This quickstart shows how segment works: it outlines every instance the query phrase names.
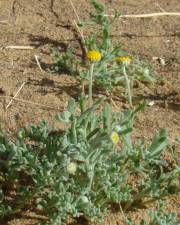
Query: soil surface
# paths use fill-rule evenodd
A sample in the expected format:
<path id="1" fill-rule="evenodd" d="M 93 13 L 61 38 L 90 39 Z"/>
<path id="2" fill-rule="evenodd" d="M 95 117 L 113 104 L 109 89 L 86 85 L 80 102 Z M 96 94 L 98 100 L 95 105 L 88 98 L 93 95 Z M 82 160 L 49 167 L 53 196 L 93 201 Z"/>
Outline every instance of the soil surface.
<path id="1" fill-rule="evenodd" d="M 52 56 L 52 50 L 54 47 L 64 50 L 72 46 L 76 48 L 78 53 L 82 55 L 79 35 L 72 22 L 76 17 L 68 0 L 0 0 L 0 114 L 1 126 L 3 130 L 10 134 L 19 128 L 31 123 L 37 123 L 43 119 L 47 120 L 55 127 L 61 126 L 54 120 L 54 116 L 60 111 L 66 108 L 68 100 L 70 96 L 77 98 L 80 90 L 79 85 L 74 78 L 64 74 L 53 74 L 48 71 L 53 63 Z M 180 81 L 179 77 L 180 65 L 180 17 L 170 16 L 166 17 L 142 18 L 136 18 L 118 19 L 113 26 L 111 32 L 114 42 L 119 41 L 123 43 L 123 48 L 133 55 L 139 55 L 140 58 L 149 60 L 155 67 L 158 79 L 163 75 L 163 80 L 158 82 L 156 87 L 148 87 L 143 85 L 135 90 L 135 96 L 142 93 L 146 99 L 155 103 L 147 108 L 139 114 L 135 124 L 134 138 L 144 137 L 148 139 L 152 138 L 153 134 L 161 128 L 166 128 L 168 131 L 170 144 L 176 147 L 177 151 L 180 149 L 179 143 L 176 139 L 180 137 L 179 129 L 180 119 Z M 112 14 L 114 9 L 118 10 L 123 14 L 140 14 L 165 11 L 180 12 L 180 4 L 179 0 L 141 0 L 137 1 L 131 0 L 105 0 L 100 2 L 106 3 L 109 14 Z M 36 215 L 29 212 L 25 212 L 18 218 L 12 218 L 5 224 L 12 225 L 32 225 L 37 223 Z M 75 6 L 80 18 L 83 20 L 88 18 L 88 14 L 92 9 L 89 1 L 83 0 L 73 0 Z M 121 225 L 123 217 L 120 212 L 112 212 L 105 221 L 105 225 Z M 180 212 L 180 205 L 178 196 L 168 199 L 167 210 Z M 139 209 L 128 213 L 137 224 L 140 219 L 145 217 L 147 209 Z M 14 100 L 7 109 L 7 106 L 12 97 L 24 82 L 26 83 L 17 97 L 22 101 Z M 116 110 L 122 110 L 128 107 L 127 103 L 121 100 L 115 100 L 116 106 Z M 34 50 L 20 50 L 6 48 L 13 45 L 22 46 L 33 46 Z M 37 56 L 43 71 L 40 70 L 34 57 Z M 91 31 L 88 30 L 83 33 L 86 35 Z"/>

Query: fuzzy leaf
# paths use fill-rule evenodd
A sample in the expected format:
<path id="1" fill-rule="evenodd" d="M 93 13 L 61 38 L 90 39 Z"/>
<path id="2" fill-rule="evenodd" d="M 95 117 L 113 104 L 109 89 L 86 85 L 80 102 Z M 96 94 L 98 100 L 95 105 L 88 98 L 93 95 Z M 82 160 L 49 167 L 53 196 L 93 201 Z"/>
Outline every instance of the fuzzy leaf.
<path id="1" fill-rule="evenodd" d="M 103 111 L 103 121 L 104 129 L 110 130 L 110 105 L 108 104 L 106 104 Z"/>
<path id="2" fill-rule="evenodd" d="M 154 157 L 160 154 L 167 145 L 168 143 L 167 134 L 165 129 L 161 129 L 163 130 L 160 130 L 160 132 L 154 136 L 152 143 L 148 150 L 150 153 L 150 157 Z"/>
<path id="3" fill-rule="evenodd" d="M 70 99 L 68 102 L 68 111 L 72 114 L 74 114 L 76 110 L 76 104 L 75 99 L 71 98 Z"/>
<path id="4" fill-rule="evenodd" d="M 71 116 L 71 113 L 69 111 L 65 111 L 65 112 L 60 113 L 55 117 L 59 120 L 64 122 L 68 122 L 71 120 L 69 120 Z"/>

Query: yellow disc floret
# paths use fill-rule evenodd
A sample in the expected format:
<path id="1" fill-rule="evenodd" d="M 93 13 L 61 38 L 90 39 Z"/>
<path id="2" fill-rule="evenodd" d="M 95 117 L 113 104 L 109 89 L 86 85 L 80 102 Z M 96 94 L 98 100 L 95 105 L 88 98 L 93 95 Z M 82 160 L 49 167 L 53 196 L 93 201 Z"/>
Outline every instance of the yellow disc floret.
<path id="1" fill-rule="evenodd" d="M 132 60 L 131 57 L 127 56 L 123 56 L 122 57 L 118 57 L 117 56 L 116 61 L 119 62 L 127 64 L 130 64 L 131 60 Z"/>
<path id="2" fill-rule="evenodd" d="M 114 143 L 112 144 L 117 144 L 119 141 L 119 136 L 117 132 L 112 132 L 110 137 L 112 142 Z"/>
<path id="3" fill-rule="evenodd" d="M 87 57 L 90 61 L 95 62 L 99 62 L 101 60 L 102 56 L 100 52 L 95 50 L 91 50 L 87 52 Z"/>

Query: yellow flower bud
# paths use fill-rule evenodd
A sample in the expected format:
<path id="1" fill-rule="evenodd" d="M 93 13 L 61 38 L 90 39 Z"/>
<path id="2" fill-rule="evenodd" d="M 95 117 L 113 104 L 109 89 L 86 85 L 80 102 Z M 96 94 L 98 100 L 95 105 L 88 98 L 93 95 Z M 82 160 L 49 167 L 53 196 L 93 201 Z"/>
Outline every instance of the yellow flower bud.
<path id="1" fill-rule="evenodd" d="M 118 57 L 117 56 L 116 61 L 124 64 L 125 65 L 129 65 L 130 64 L 132 59 L 130 58 L 132 57 L 126 56 L 121 56 L 123 57 Z"/>
<path id="2" fill-rule="evenodd" d="M 114 143 L 112 144 L 117 144 L 119 141 L 119 136 L 117 132 L 112 132 L 110 137 L 112 142 Z"/>
<path id="3" fill-rule="evenodd" d="M 67 170 L 69 174 L 73 174 L 73 176 L 76 172 L 77 168 L 77 164 L 73 162 L 72 162 L 68 164 L 67 169 Z"/>

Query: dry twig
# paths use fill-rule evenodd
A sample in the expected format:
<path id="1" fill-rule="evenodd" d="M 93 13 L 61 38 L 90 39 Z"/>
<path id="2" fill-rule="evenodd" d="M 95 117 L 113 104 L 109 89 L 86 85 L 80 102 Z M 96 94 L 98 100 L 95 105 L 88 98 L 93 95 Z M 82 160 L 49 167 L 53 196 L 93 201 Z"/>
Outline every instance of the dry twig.
<path id="1" fill-rule="evenodd" d="M 8 24 L 10 23 L 6 20 L 2 20 L 1 22 L 0 20 L 0 23 L 4 24 Z"/>
<path id="2" fill-rule="evenodd" d="M 123 218 L 125 222 L 127 218 L 126 217 L 123 210 L 120 202 L 119 201 L 119 205 L 120 211 L 123 217 Z"/>
<path id="3" fill-rule="evenodd" d="M 32 50 L 35 48 L 31 46 L 6 46 L 5 49 L 10 49 L 23 50 Z"/>
<path id="4" fill-rule="evenodd" d="M 43 70 L 41 66 L 37 55 L 34 55 L 36 62 L 41 72 L 43 73 Z"/>
<path id="5" fill-rule="evenodd" d="M 83 33 L 79 27 L 76 21 L 77 20 L 73 20 L 73 22 L 76 28 L 80 35 L 83 45 L 85 52 L 87 52 L 87 49 L 85 45 L 85 39 Z M 72 1 L 73 0 L 69 0 L 75 14 L 77 19 L 78 23 L 81 23 L 80 17 L 79 16 Z"/>
<path id="6" fill-rule="evenodd" d="M 166 12 L 160 5 L 159 3 L 155 3 L 155 4 L 162 12 Z"/>
<path id="7" fill-rule="evenodd" d="M 106 95 L 110 98 L 110 100 L 116 109 L 118 109 L 118 107 L 113 99 L 111 95 L 108 91 L 106 91 Z"/>
<path id="8" fill-rule="evenodd" d="M 85 40 L 84 36 L 79 27 L 76 21 L 74 19 L 73 23 L 74 21 L 75 26 L 79 33 L 82 41 L 85 52 L 87 53 L 87 49 L 85 45 Z"/>
<path id="9" fill-rule="evenodd" d="M 15 101 L 17 101 L 28 104 L 34 105 L 45 108 L 55 110 L 59 110 L 57 111 L 62 110 L 64 110 L 62 108 L 58 108 L 51 106 L 49 106 L 37 103 L 30 101 L 29 101 L 22 99 L 12 97 L 8 96 L 0 96 L 0 98 L 2 98 L 7 99 L 5 98 L 11 99 Z"/>
<path id="10" fill-rule="evenodd" d="M 27 82 L 23 82 L 23 83 L 18 90 L 14 96 L 14 98 L 13 96 L 11 100 L 6 107 L 7 110 L 8 108 L 11 104 L 13 101 L 13 99 L 17 98 L 16 97 L 22 89 L 26 83 Z"/>
<path id="11" fill-rule="evenodd" d="M 77 18 L 79 24 L 80 22 L 81 24 L 81 22 L 80 18 L 78 14 L 72 1 L 73 0 L 69 0 L 70 3 L 75 14 Z"/>
<path id="12" fill-rule="evenodd" d="M 121 15 L 119 16 L 120 20 L 122 18 L 145 18 L 152 17 L 167 16 L 180 16 L 180 13 L 178 12 L 161 12 L 157 13 L 143 14 L 139 14 L 133 15 L 135 14 L 127 15 Z M 103 16 L 110 17 L 115 17 L 115 15 L 105 15 Z"/>

